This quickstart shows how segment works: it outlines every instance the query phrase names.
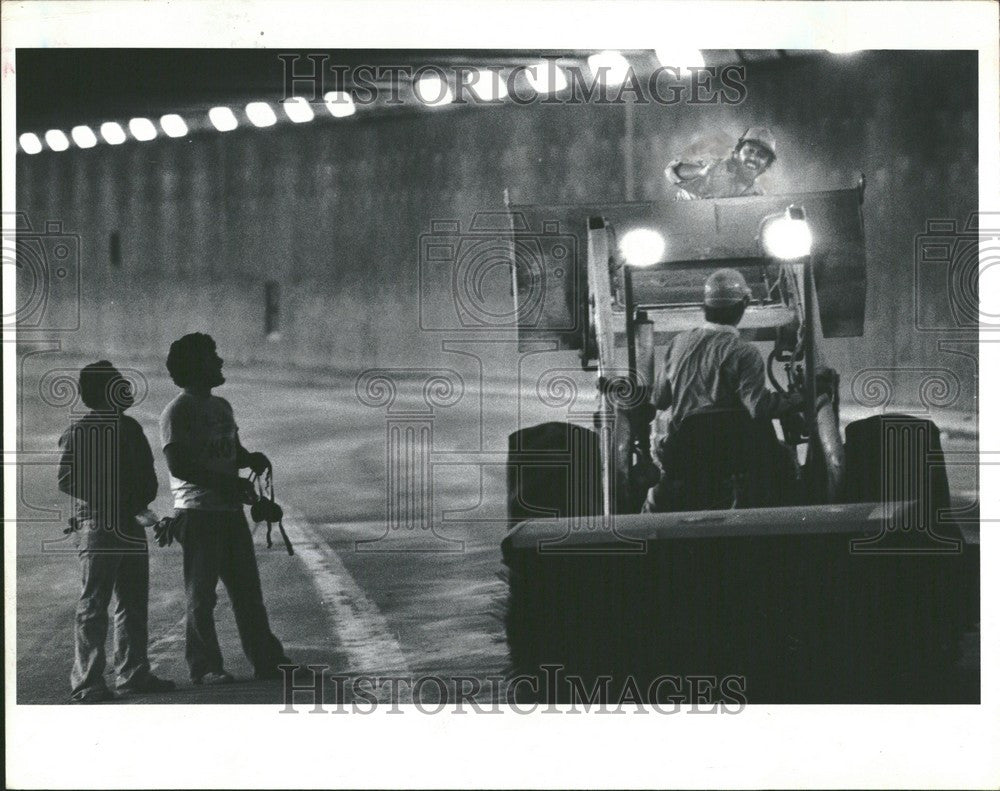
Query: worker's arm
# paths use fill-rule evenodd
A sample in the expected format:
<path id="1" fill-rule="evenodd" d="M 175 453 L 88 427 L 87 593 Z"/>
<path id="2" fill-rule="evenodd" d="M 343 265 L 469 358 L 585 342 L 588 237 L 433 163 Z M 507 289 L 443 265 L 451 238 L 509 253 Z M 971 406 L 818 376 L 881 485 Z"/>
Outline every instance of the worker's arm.
<path id="1" fill-rule="evenodd" d="M 704 174 L 709 166 L 706 162 L 684 162 L 678 159 L 670 162 L 667 166 L 664 172 L 668 181 L 673 184 L 679 184 L 685 181 L 696 178 Z"/>
<path id="2" fill-rule="evenodd" d="M 78 497 L 78 485 L 79 479 L 77 467 L 75 460 L 75 426 L 70 426 L 62 435 L 59 440 L 60 458 L 57 470 L 57 484 L 60 491 L 73 497 Z"/>
<path id="3" fill-rule="evenodd" d="M 672 347 L 672 339 L 664 356 L 660 368 L 656 373 L 654 386 L 651 396 L 651 403 L 660 411 L 668 409 L 672 404 L 672 388 L 668 377 L 670 354 Z"/>
<path id="4" fill-rule="evenodd" d="M 732 358 L 734 366 L 733 374 L 736 378 L 736 388 L 742 403 L 753 418 L 777 419 L 802 410 L 804 403 L 803 397 L 798 393 L 788 393 L 769 391 L 766 386 L 764 362 L 755 348 L 749 344 L 738 346 Z"/>
<path id="5" fill-rule="evenodd" d="M 134 473 L 137 477 L 134 490 L 136 502 L 129 505 L 136 513 L 144 509 L 155 499 L 158 488 L 158 481 L 156 476 L 153 455 L 147 439 L 137 422 L 134 426 L 136 430 L 136 460 Z"/>
<path id="6" fill-rule="evenodd" d="M 186 481 L 202 488 L 212 490 L 229 497 L 234 497 L 245 503 L 253 503 L 254 486 L 247 480 L 237 475 L 214 471 L 195 461 L 195 453 L 182 441 L 174 441 L 164 447 L 164 452 L 171 475 L 180 480 Z"/>
<path id="7" fill-rule="evenodd" d="M 665 372 L 661 372 L 658 377 L 653 393 L 652 402 L 656 409 L 660 411 L 668 409 L 672 404 L 672 390 L 670 382 L 666 376 Z"/>
<path id="8" fill-rule="evenodd" d="M 251 452 L 245 449 L 237 439 L 237 463 L 240 469 L 248 468 L 258 475 L 262 475 L 266 470 L 271 468 L 271 463 L 267 456 L 261 452 Z"/>

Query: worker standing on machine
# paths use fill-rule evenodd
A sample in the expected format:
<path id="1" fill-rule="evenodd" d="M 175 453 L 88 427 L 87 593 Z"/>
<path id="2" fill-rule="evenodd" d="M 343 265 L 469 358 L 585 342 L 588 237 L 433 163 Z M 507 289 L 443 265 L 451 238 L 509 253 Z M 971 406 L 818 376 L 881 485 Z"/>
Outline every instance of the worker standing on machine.
<path id="1" fill-rule="evenodd" d="M 764 360 L 752 344 L 740 336 L 738 327 L 750 299 L 750 290 L 743 275 L 735 269 L 720 269 L 710 275 L 705 283 L 703 306 L 705 325 L 677 334 L 671 341 L 653 391 L 653 404 L 658 411 L 670 410 L 667 437 L 678 428 L 685 417 L 695 411 L 710 408 L 744 408 L 752 419 L 774 419 L 786 417 L 802 410 L 805 401 L 799 392 L 774 392 L 766 387 Z M 666 480 L 662 481 L 650 489 L 642 511 L 651 512 L 666 510 Z M 658 448 L 661 464 L 663 441 Z"/>
<path id="2" fill-rule="evenodd" d="M 776 145 L 774 136 L 767 127 L 750 127 L 739 139 L 730 155 L 724 158 L 705 161 L 687 162 L 677 159 L 670 162 L 665 169 L 665 175 L 669 183 L 678 188 L 677 198 L 684 200 L 737 197 L 763 194 L 756 181 L 776 160 Z"/>

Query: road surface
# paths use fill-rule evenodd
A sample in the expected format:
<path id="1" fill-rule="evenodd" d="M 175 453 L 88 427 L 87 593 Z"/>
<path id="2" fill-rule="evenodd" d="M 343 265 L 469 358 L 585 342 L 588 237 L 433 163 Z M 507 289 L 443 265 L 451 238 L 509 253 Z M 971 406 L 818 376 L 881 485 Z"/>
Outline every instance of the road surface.
<path id="1" fill-rule="evenodd" d="M 251 368 L 228 372 L 231 380 L 216 392 L 232 403 L 245 447 L 265 450 L 274 463 L 277 498 L 291 514 L 286 526 L 297 555 L 287 557 L 277 536 L 273 549 L 264 547 L 264 526 L 256 526 L 254 536 L 271 625 L 295 663 L 327 667 L 331 674 L 490 679 L 503 675 L 508 661 L 501 618 L 505 592 L 499 547 L 505 530 L 505 455 L 507 435 L 519 426 L 558 418 L 566 402 L 507 386 L 487 386 L 466 375 L 456 389 L 414 378 L 397 380 L 391 403 L 378 385 L 356 389 L 354 380 L 290 384 L 259 380 Z M 68 701 L 74 609 L 79 591 L 79 571 L 74 545 L 61 534 L 68 502 L 56 489 L 52 452 L 70 416 L 65 404 L 56 407 L 39 397 L 41 368 L 23 382 L 20 417 L 22 458 L 17 553 L 17 703 L 60 704 Z M 256 682 L 240 648 L 228 600 L 222 594 L 216 611 L 226 668 L 237 677 L 238 684 L 207 689 L 190 685 L 183 657 L 183 596 L 180 549 L 151 546 L 150 656 L 157 673 L 180 683 L 177 693 L 134 698 L 137 702 L 281 703 L 281 682 Z M 146 372 L 148 395 L 130 412 L 142 425 L 154 449 L 161 491 L 153 507 L 160 514 L 170 513 L 169 483 L 158 441 L 157 417 L 177 389 L 164 375 Z M 973 450 L 974 435 L 961 431 L 945 435 L 946 450 Z M 968 467 L 952 475 L 953 490 L 967 493 L 975 487 L 974 472 Z M 497 698 L 499 686 L 483 683 L 473 696 L 483 703 Z M 416 462 L 421 436 L 432 450 L 426 469 Z M 431 684 L 420 694 L 433 701 L 439 688 Z M 401 492 L 425 494 L 425 501 L 404 500 Z M 399 466 L 393 459 L 412 452 L 410 465 Z M 591 401 L 583 397 L 570 408 L 586 409 Z M 379 700 L 393 696 L 389 686 L 380 689 Z M 404 684 L 396 698 L 406 703 L 408 693 Z M 58 363 L 70 370 L 76 361 Z"/>

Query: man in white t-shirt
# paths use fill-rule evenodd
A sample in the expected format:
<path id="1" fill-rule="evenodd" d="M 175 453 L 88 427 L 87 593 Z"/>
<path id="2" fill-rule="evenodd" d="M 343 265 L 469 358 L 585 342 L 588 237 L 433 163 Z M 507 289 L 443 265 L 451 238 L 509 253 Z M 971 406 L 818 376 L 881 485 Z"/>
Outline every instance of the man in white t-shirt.
<path id="1" fill-rule="evenodd" d="M 264 605 L 256 559 L 243 505 L 253 503 L 253 485 L 238 472 L 246 467 L 261 475 L 271 465 L 264 453 L 250 453 L 241 446 L 231 404 L 210 392 L 225 381 L 221 371 L 223 362 L 210 335 L 191 333 L 172 343 L 166 365 L 173 381 L 184 390 L 165 408 L 160 419 L 161 440 L 170 472 L 176 519 L 176 532 L 183 548 L 186 599 L 186 656 L 192 680 L 197 684 L 224 684 L 234 680 L 224 669 L 214 623 L 217 584 L 221 578 L 231 601 L 244 653 L 253 665 L 256 679 L 281 678 L 278 666 L 289 662 L 278 639 L 272 634 Z"/>

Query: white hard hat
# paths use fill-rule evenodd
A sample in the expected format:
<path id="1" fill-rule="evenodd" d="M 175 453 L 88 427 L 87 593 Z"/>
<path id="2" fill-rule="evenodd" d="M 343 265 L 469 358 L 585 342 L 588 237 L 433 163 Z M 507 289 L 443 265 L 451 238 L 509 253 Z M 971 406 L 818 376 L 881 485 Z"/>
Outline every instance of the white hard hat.
<path id="1" fill-rule="evenodd" d="M 748 301 L 751 293 L 744 277 L 739 271 L 729 268 L 724 268 L 714 272 L 707 278 L 704 288 L 704 305 L 710 307 L 722 307 L 731 306 L 744 301 Z"/>

